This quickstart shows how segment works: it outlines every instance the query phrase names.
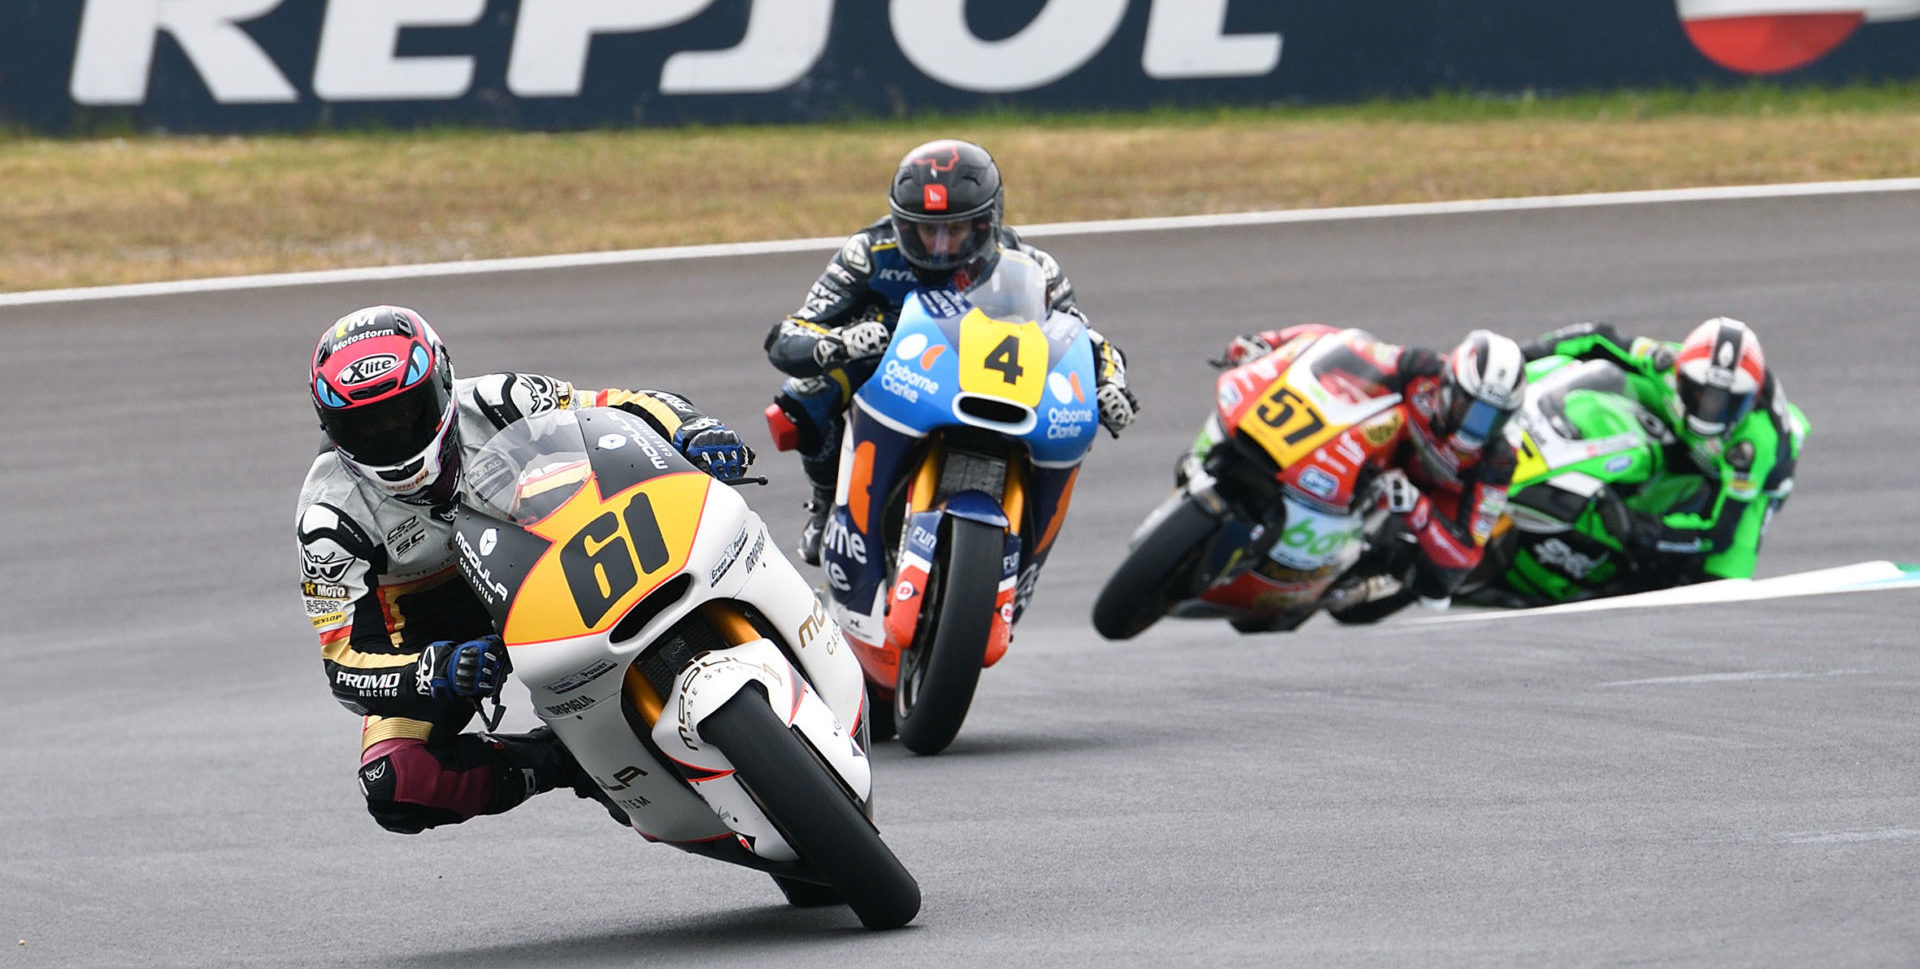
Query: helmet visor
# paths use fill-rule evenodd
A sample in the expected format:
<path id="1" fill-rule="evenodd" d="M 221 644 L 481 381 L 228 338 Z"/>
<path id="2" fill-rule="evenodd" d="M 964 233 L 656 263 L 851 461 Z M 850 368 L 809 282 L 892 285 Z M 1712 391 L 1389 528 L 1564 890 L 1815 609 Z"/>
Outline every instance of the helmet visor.
<path id="1" fill-rule="evenodd" d="M 1720 434 L 1744 417 L 1753 404 L 1753 393 L 1737 394 L 1725 388 L 1713 387 L 1685 378 L 1678 381 L 1681 401 L 1690 426 L 1697 433 L 1708 435 Z"/>
<path id="2" fill-rule="evenodd" d="M 451 398 L 441 383 L 430 375 L 396 396 L 360 406 L 342 409 L 323 409 L 322 425 L 336 447 L 357 463 L 372 467 L 393 467 L 414 460 L 433 444 L 443 422 L 451 418 Z"/>
<path id="3" fill-rule="evenodd" d="M 1463 444 L 1469 447 L 1480 447 L 1502 431 L 1511 411 L 1463 394 L 1457 394 L 1451 410 L 1454 436 Z"/>
<path id="4" fill-rule="evenodd" d="M 994 220 L 987 215 L 957 221 L 920 221 L 897 213 L 893 216 L 901 249 L 910 263 L 921 268 L 937 271 L 949 271 L 963 266 L 984 250 L 991 241 Z"/>

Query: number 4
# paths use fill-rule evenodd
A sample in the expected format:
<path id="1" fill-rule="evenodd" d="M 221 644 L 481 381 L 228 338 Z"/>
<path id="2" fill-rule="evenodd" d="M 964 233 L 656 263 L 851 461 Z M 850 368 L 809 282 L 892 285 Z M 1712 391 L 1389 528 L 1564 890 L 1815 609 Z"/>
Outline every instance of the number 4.
<path id="1" fill-rule="evenodd" d="M 1019 342 L 1016 336 L 1008 335 L 986 356 L 983 366 L 1001 373 L 1006 384 L 1015 384 L 1024 373 L 1024 368 L 1018 363 Z"/>

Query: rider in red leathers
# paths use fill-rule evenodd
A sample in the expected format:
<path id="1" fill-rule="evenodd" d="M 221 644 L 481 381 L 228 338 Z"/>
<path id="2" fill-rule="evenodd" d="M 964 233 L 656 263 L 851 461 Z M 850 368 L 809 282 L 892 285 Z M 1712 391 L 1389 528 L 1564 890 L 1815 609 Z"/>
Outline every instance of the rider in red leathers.
<path id="1" fill-rule="evenodd" d="M 1406 429 L 1385 445 L 1384 466 L 1402 472 L 1383 476 L 1385 507 L 1400 517 L 1406 535 L 1414 541 L 1412 570 L 1349 577 L 1327 592 L 1327 611 L 1344 622 L 1377 620 L 1417 600 L 1440 609 L 1479 561 L 1496 522 L 1504 510 L 1517 459 L 1503 432 L 1506 421 L 1520 405 L 1525 383 L 1524 360 L 1516 341 L 1484 330 L 1472 331 L 1450 354 L 1384 343 L 1363 334 L 1317 323 L 1235 337 L 1217 364 L 1235 368 L 1299 338 L 1314 339 L 1345 331 L 1364 347 L 1366 359 L 1382 373 L 1381 391 L 1401 394 L 1406 402 Z"/>
<path id="2" fill-rule="evenodd" d="M 336 700 L 364 717 L 359 780 L 370 813 L 385 829 L 406 834 L 507 810 L 535 794 L 565 786 L 606 803 L 605 796 L 546 727 L 523 734 L 462 734 L 481 700 L 503 687 L 511 662 L 483 604 L 462 579 L 451 543 L 461 467 L 498 430 L 532 413 L 597 406 L 619 407 L 643 419 L 698 466 L 724 481 L 743 476 L 753 456 L 737 434 L 677 396 L 659 391 L 577 391 L 565 381 L 537 374 L 499 373 L 455 380 L 447 350 L 425 320 L 408 308 L 375 305 L 342 318 L 323 332 L 311 361 L 308 389 L 327 439 L 302 485 L 296 516 L 306 613 L 320 642 L 324 667 Z"/>

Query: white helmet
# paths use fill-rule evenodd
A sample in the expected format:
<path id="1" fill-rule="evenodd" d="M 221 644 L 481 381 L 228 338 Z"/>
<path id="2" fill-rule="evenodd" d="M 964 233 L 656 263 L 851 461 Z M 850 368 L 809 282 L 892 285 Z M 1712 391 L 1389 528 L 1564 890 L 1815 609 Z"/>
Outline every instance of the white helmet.
<path id="1" fill-rule="evenodd" d="M 1750 411 L 1765 379 L 1766 369 L 1759 342 L 1746 324 L 1730 318 L 1720 317 L 1704 321 L 1687 336 L 1675 358 L 1675 384 L 1688 430 L 1704 437 L 1722 436 Z"/>
<path id="2" fill-rule="evenodd" d="M 1526 383 L 1525 358 L 1518 344 L 1510 338 L 1484 330 L 1474 330 L 1451 352 L 1441 388 L 1440 406 L 1434 429 L 1437 437 L 1445 439 L 1460 454 L 1473 454 L 1502 433 L 1506 421 L 1521 405 Z"/>

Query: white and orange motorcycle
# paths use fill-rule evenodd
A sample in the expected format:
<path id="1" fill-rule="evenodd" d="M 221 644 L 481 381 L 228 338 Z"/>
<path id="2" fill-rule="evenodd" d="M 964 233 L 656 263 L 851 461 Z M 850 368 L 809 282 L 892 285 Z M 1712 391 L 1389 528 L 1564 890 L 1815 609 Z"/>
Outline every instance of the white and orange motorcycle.
<path id="1" fill-rule="evenodd" d="M 771 874 L 793 905 L 847 904 L 869 928 L 895 928 L 913 919 L 921 903 L 917 883 L 880 837 L 872 821 L 872 777 L 865 749 L 863 671 L 837 626 L 737 491 L 696 469 L 640 419 L 612 408 L 549 412 L 511 425 L 488 442 L 469 464 L 455 540 L 463 573 L 491 613 L 541 717 L 645 838 Z"/>

